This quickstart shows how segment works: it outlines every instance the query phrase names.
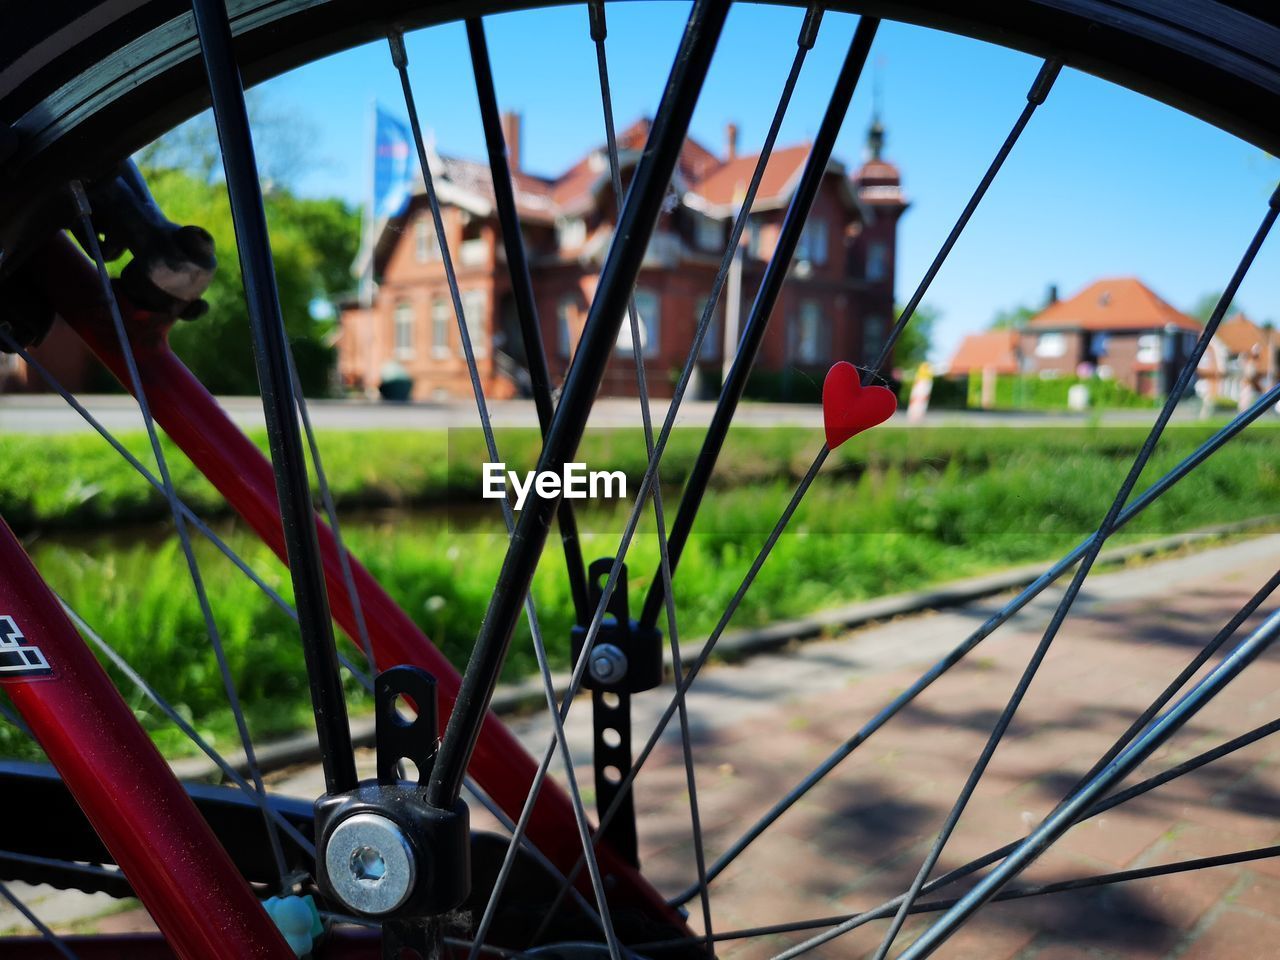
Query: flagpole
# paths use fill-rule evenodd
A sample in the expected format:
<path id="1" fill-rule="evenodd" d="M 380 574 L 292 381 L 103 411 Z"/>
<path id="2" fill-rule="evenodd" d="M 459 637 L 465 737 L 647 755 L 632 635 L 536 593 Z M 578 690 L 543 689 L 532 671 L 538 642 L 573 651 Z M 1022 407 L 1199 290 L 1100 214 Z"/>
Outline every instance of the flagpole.
<path id="1" fill-rule="evenodd" d="M 373 266 L 373 238 L 376 170 L 377 162 L 376 125 L 376 100 L 371 98 L 369 102 L 367 121 L 369 152 L 367 156 L 368 167 L 366 199 L 362 225 L 362 252 L 365 256 L 361 272 L 359 293 L 361 306 L 367 308 L 372 305 Z"/>
<path id="2" fill-rule="evenodd" d="M 362 227 L 363 234 L 361 248 L 363 260 L 359 282 L 359 302 L 363 312 L 362 332 L 364 340 L 365 373 L 363 387 L 367 397 L 376 386 L 375 326 L 376 318 L 372 311 L 374 296 L 373 262 L 374 258 L 375 200 L 377 160 L 377 113 L 376 98 L 371 97 L 368 106 L 367 123 L 369 151 L 367 155 L 367 190 Z"/>

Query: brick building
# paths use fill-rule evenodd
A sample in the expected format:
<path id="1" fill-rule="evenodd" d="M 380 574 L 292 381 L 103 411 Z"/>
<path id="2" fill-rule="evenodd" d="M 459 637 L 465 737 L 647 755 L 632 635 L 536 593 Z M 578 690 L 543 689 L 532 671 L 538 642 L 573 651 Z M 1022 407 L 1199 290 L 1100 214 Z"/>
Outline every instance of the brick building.
<path id="1" fill-rule="evenodd" d="M 868 133 L 867 161 L 851 174 L 837 160 L 830 163 L 760 353 L 758 370 L 822 373 L 835 358 L 863 359 L 876 352 L 892 321 L 896 226 L 906 206 L 897 168 L 882 158 L 883 129 L 877 120 Z M 344 306 L 339 341 L 339 374 L 347 388 L 372 392 L 392 362 L 412 377 L 415 400 L 469 397 L 470 385 L 430 212 L 420 184 L 403 214 L 381 225 L 356 268 L 371 266 L 378 283 L 369 303 Z M 682 368 L 741 198 L 758 156 L 738 154 L 736 128 L 729 124 L 722 156 L 690 138 L 684 145 L 670 195 L 651 240 L 635 291 L 649 387 L 654 396 L 669 396 L 675 374 Z M 554 381 L 563 378 L 579 338 L 613 232 L 617 209 L 604 148 L 594 150 L 556 178 L 536 176 L 520 167 L 520 117 L 504 116 L 518 210 L 531 266 L 541 328 Z M 500 399 L 523 393 L 527 379 L 488 165 L 432 151 L 429 160 L 486 395 Z M 775 245 L 786 208 L 809 153 L 807 144 L 774 150 L 766 169 L 744 240 L 740 290 L 726 289 L 700 359 L 703 373 L 715 380 L 723 362 L 726 302 L 738 301 L 742 323 Z M 625 323 L 616 354 L 605 375 L 601 393 L 626 396 L 636 391 L 629 330 Z M 641 119 L 619 134 L 620 159 L 625 183 L 645 147 L 650 122 Z"/>
<path id="2" fill-rule="evenodd" d="M 948 369 L 948 376 L 1012 375 L 1020 372 L 1043 379 L 1084 376 L 1113 380 L 1144 396 L 1159 396 L 1174 379 L 1192 351 L 1203 328 L 1200 323 L 1170 305 L 1137 278 L 1123 277 L 1097 280 L 1069 298 L 1059 300 L 1053 287 L 1049 303 L 1020 329 L 984 332 L 967 336 L 956 350 Z M 1201 378 L 1216 376 L 1215 351 L 1210 351 L 1199 366 Z"/>
<path id="3" fill-rule="evenodd" d="M 1113 379 L 1140 394 L 1150 396 L 1162 394 L 1166 385 L 1172 382 L 1190 354 L 1203 328 L 1200 323 L 1170 305 L 1135 277 L 1098 279 L 1070 298 L 1052 302 L 1026 324 L 1021 343 L 1022 352 L 1041 377 L 1095 374 L 1105 379 Z"/>

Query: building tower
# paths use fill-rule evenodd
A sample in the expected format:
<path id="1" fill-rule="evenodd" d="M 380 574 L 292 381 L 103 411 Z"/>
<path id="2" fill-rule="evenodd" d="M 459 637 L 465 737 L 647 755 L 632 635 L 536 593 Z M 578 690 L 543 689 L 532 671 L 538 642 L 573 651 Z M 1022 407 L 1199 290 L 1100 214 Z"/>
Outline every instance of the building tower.
<path id="1" fill-rule="evenodd" d="M 850 244 L 848 269 L 851 276 L 861 276 L 866 282 L 861 313 L 863 319 L 861 361 L 872 362 L 877 357 L 894 317 L 896 231 L 899 219 L 909 204 L 902 191 L 900 170 L 883 156 L 886 133 L 877 106 L 868 130 L 864 163 L 851 175 L 852 185 L 864 218 L 861 229 Z"/>

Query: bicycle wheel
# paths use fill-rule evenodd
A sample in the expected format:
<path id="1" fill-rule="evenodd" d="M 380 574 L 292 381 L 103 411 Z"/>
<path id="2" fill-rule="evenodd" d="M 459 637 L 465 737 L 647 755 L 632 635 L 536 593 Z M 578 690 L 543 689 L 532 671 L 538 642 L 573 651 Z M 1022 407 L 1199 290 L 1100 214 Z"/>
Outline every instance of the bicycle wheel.
<path id="1" fill-rule="evenodd" d="M 726 243 L 708 271 L 709 289 L 665 422 L 655 431 L 635 291 L 727 13 L 728 3 L 695 3 L 603 256 L 597 286 L 557 400 L 480 18 L 530 4 L 168 3 L 32 11 L 16 20 L 0 52 L 0 118 L 10 127 L 0 196 L 0 287 L 17 307 L 4 335 L 9 349 L 24 350 L 57 313 L 138 400 L 155 464 L 134 466 L 166 497 L 249 773 L 216 758 L 241 791 L 178 790 L 77 636 L 89 636 L 117 669 L 127 669 L 89 626 L 67 615 L 11 538 L 0 545 L 15 573 L 0 594 L 10 611 L 5 642 L 26 658 L 5 685 L 62 780 L 44 768 L 13 767 L 5 773 L 54 822 L 74 825 L 53 844 L 47 831 L 12 830 L 3 840 L 5 877 L 119 893 L 136 891 L 178 956 L 286 956 L 287 945 L 256 904 L 270 891 L 311 922 L 297 895 L 314 892 L 322 914 L 382 927 L 383 949 L 711 954 L 719 944 L 820 931 L 778 951 L 780 958 L 821 947 L 875 919 L 890 920 L 874 956 L 887 956 L 910 914 L 942 914 L 899 955 L 925 957 L 939 948 L 988 900 L 1056 891 L 1006 886 L 1071 827 L 1126 795 L 1107 795 L 1257 657 L 1280 627 L 1274 616 L 1194 685 L 1182 689 L 1271 596 L 1275 577 L 1240 609 L 1026 837 L 935 877 L 935 870 L 1108 538 L 1262 415 L 1278 397 L 1276 387 L 1135 498 L 1139 479 L 1280 210 L 1274 195 L 1203 330 L 1170 363 L 1167 399 L 1095 532 L 871 717 L 712 862 L 706 861 L 686 696 L 833 450 L 858 431 L 829 425 L 819 447 L 721 616 L 691 664 L 680 648 L 672 580 L 822 187 L 837 138 L 883 17 L 993 40 L 1043 58 L 1023 109 L 894 325 L 857 371 L 837 368 L 829 381 L 857 395 L 883 381 L 895 344 L 1064 66 L 1150 94 L 1270 150 L 1280 105 L 1280 19 L 1270 9 L 1197 0 L 1174 11 L 1096 0 L 981 6 L 886 2 L 855 9 L 861 16 L 811 146 L 798 164 L 773 247 L 685 490 L 669 526 L 663 512 L 660 465 L 807 53 L 820 29 L 822 8 L 803 15 L 791 72 L 754 166 L 725 220 Z M 398 71 L 439 255 L 490 462 L 501 459 L 485 400 L 494 373 L 476 356 L 414 96 L 403 32 L 464 16 L 490 162 L 493 219 L 498 227 L 542 442 L 537 469 L 554 474 L 575 458 L 593 401 L 620 341 L 632 344 L 647 462 L 616 555 L 585 568 L 571 504 L 540 487 L 504 518 L 511 534 L 469 663 L 460 676 L 345 549 L 283 326 L 241 79 L 258 80 L 343 47 L 385 36 Z M 728 929 L 712 922 L 711 884 L 817 783 L 1055 580 L 1075 569 L 1064 593 L 906 890 L 872 910 Z M 308 808 L 270 797 L 189 532 L 212 533 L 177 495 L 158 430 L 163 429 L 289 567 L 326 788 L 313 823 Z M 172 353 L 164 338 L 176 315 L 192 309 L 213 267 L 207 234 L 176 228 L 121 159 L 213 98 L 271 449 L 268 462 L 221 412 Z M 570 692 L 592 689 L 599 825 L 592 828 L 575 774 L 564 721 L 574 697 L 557 700 L 530 587 L 552 526 L 558 526 L 578 624 Z M 639 871 L 633 782 L 675 720 L 697 882 L 667 897 Z M 516 627 L 526 617 L 536 650 L 553 738 L 540 757 L 530 757 L 488 709 Z M 379 672 L 377 782 L 358 783 L 333 620 Z M 613 127 L 604 4 L 587 4 L 585 39 L 594 45 L 604 110 L 602 181 L 615 197 L 624 197 L 619 138 Z M 654 509 L 659 567 L 633 624 L 626 605 L 626 555 L 645 509 Z M 631 701 L 662 683 L 662 645 L 669 642 L 676 689 L 639 752 L 632 749 Z M 500 825 L 515 839 L 470 838 L 461 801 L 468 771 Z M 1125 793 L 1140 794 L 1271 733 L 1269 724 L 1197 756 Z M 23 950 L 164 950 L 160 943 L 49 936 Z M 1166 873 L 1272 856 L 1272 847 L 1186 861 Z M 347 956 L 372 948 L 343 932 L 318 942 L 317 955 Z M 106 259 L 128 248 L 140 266 L 113 285 Z M 955 901 L 919 899 L 990 866 Z M 326 524 L 313 510 L 306 455 L 315 463 Z M 172 719 L 199 737 L 143 678 L 130 676 Z M 1085 878 L 1066 890 L 1136 878 L 1114 873 Z M 394 712 L 396 696 L 420 706 L 408 723 Z M 546 776 L 559 755 L 565 763 L 563 788 Z M 396 764 L 412 759 L 419 776 L 405 781 Z M 124 764 L 103 759 L 117 736 Z M 439 731 L 427 671 L 440 692 Z"/>

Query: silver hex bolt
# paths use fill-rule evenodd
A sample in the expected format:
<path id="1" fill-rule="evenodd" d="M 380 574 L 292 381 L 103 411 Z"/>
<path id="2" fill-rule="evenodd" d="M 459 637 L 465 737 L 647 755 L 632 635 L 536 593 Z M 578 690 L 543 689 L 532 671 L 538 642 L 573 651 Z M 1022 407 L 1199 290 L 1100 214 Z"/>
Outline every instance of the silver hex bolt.
<path id="1" fill-rule="evenodd" d="M 331 833 L 324 853 L 326 869 L 333 891 L 346 907 L 364 915 L 383 915 L 395 910 L 409 898 L 416 880 L 416 867 L 413 849 L 401 828 L 388 818 L 374 813 L 359 813 L 342 821 Z"/>
<path id="2" fill-rule="evenodd" d="M 595 646 L 591 653 L 590 666 L 591 677 L 598 682 L 610 684 L 618 682 L 625 677 L 628 667 L 628 662 L 625 653 L 616 645 L 608 643 L 602 643 Z"/>

